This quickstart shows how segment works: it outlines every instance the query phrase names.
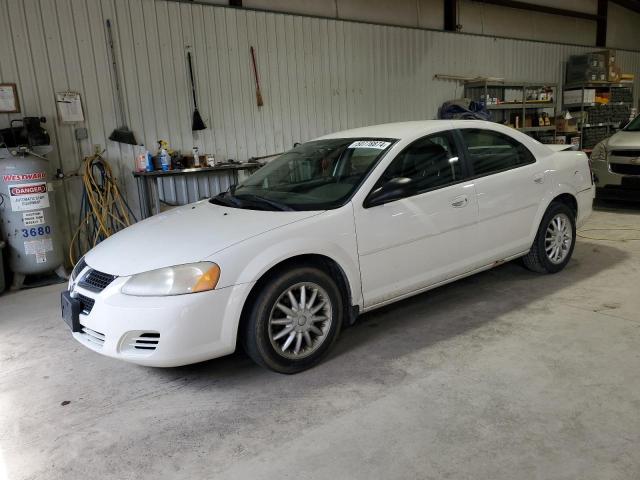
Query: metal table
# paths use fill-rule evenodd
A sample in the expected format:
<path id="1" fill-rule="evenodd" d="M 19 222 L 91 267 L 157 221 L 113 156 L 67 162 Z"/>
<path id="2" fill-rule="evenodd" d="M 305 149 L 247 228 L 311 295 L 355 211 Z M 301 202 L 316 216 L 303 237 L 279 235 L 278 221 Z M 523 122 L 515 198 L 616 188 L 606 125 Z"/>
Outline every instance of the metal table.
<path id="1" fill-rule="evenodd" d="M 214 167 L 204 167 L 165 171 L 139 172 L 132 172 L 137 184 L 141 214 L 142 220 L 160 212 L 161 203 L 172 206 L 183 205 L 214 196 L 221 192 L 225 191 L 232 185 L 236 184 L 244 177 L 261 167 L 259 163 L 252 162 L 248 163 L 219 165 Z"/>

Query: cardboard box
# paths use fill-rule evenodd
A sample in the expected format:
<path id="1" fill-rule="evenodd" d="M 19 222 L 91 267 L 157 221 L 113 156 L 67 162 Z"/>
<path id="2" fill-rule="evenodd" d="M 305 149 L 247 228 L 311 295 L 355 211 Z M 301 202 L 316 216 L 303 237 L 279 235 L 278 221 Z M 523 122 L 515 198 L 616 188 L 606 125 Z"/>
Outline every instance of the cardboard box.
<path id="1" fill-rule="evenodd" d="M 563 93 L 563 103 L 566 105 L 571 105 L 583 103 L 594 103 L 596 100 L 596 89 L 584 89 L 584 97 L 582 94 L 583 90 L 579 89 L 574 90 L 565 90 Z"/>
<path id="2" fill-rule="evenodd" d="M 603 55 L 605 60 L 605 67 L 607 71 L 607 80 L 611 82 L 615 82 L 619 81 L 621 72 L 619 68 L 616 63 L 616 51 L 613 49 L 609 49 L 605 50 L 592 52 L 597 55 Z"/>
<path id="3" fill-rule="evenodd" d="M 504 102 L 508 103 L 511 102 L 522 102 L 522 89 L 517 89 L 505 88 L 504 91 Z"/>
<path id="4" fill-rule="evenodd" d="M 540 139 L 539 139 L 541 143 L 546 144 L 566 144 L 567 142 L 567 137 L 563 135 L 559 135 L 555 136 L 541 136 Z"/>
<path id="5" fill-rule="evenodd" d="M 596 82 L 607 81 L 607 71 L 608 53 L 600 52 L 586 53 L 588 54 L 570 56 L 566 66 L 565 82 L 569 84 L 589 82 Z"/>
<path id="6" fill-rule="evenodd" d="M 558 116 L 555 121 L 555 125 L 558 132 L 569 133 L 576 132 L 578 131 L 577 124 L 577 118 L 566 119 L 562 116 Z"/>

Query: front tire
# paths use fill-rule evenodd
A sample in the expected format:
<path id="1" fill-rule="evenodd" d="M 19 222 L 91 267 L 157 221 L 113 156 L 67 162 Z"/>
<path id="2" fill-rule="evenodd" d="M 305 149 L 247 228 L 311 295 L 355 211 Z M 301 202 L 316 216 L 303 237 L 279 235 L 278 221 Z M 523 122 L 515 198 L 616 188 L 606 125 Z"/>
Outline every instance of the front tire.
<path id="1" fill-rule="evenodd" d="M 549 207 L 544 215 L 532 246 L 528 254 L 523 257 L 523 263 L 530 270 L 540 273 L 556 273 L 564 269 L 572 255 L 575 244 L 576 236 L 575 213 L 571 208 L 562 203 L 554 202 Z"/>
<path id="2" fill-rule="evenodd" d="M 276 372 L 290 374 L 300 372 L 317 364 L 327 353 L 337 338 L 341 328 L 344 314 L 343 300 L 337 285 L 327 273 L 315 267 L 298 267 L 278 273 L 271 277 L 261 290 L 250 307 L 243 334 L 243 342 L 245 350 L 252 360 L 261 365 Z"/>

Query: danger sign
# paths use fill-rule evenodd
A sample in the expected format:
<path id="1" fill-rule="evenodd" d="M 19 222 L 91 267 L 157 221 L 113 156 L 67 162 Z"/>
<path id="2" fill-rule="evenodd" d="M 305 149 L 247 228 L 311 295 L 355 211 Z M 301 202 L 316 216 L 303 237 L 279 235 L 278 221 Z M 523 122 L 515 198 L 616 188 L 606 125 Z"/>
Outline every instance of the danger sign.
<path id="1" fill-rule="evenodd" d="M 40 182 L 38 183 L 34 183 L 15 185 L 9 186 L 9 190 L 11 203 L 12 211 L 25 211 L 45 208 L 49 207 L 49 200 L 46 183 L 44 182 Z"/>
<path id="2" fill-rule="evenodd" d="M 22 186 L 10 187 L 10 195 L 15 196 L 36 194 L 39 193 L 46 193 L 47 189 L 45 184 L 36 184 L 28 186 Z"/>

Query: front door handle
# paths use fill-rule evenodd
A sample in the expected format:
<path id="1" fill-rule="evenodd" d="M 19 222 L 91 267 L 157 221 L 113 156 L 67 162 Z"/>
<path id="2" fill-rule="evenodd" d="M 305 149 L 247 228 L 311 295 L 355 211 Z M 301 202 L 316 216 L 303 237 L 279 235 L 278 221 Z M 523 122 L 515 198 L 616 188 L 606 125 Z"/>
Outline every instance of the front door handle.
<path id="1" fill-rule="evenodd" d="M 544 173 L 538 173 L 534 175 L 533 180 L 536 183 L 540 184 L 544 183 L 545 179 L 545 177 Z"/>
<path id="2" fill-rule="evenodd" d="M 469 202 L 468 198 L 466 195 L 462 195 L 457 197 L 452 200 L 451 205 L 456 208 L 458 208 L 465 207 Z"/>

